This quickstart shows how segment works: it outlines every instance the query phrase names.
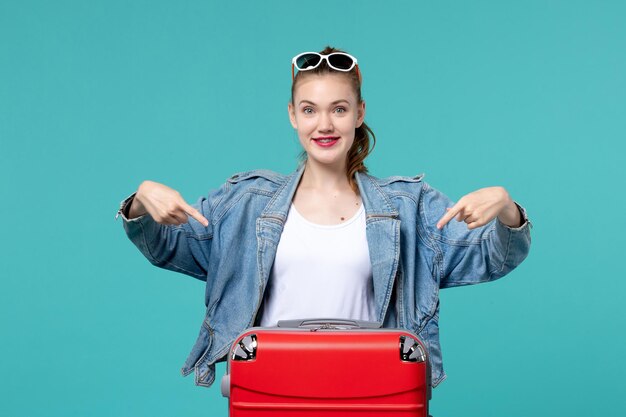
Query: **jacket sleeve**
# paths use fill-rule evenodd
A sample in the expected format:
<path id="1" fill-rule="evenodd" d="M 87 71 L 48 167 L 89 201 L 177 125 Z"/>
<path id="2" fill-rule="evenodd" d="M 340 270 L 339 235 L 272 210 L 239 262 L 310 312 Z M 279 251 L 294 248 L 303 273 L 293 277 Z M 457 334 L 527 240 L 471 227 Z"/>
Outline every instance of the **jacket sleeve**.
<path id="1" fill-rule="evenodd" d="M 206 281 L 214 223 L 212 217 L 214 209 L 224 191 L 224 186 L 205 197 L 200 197 L 195 204 L 190 204 L 196 209 L 210 222 L 206 228 L 196 220 L 189 216 L 187 223 L 179 225 L 162 225 L 154 221 L 151 216 L 147 214 L 131 219 L 127 218 L 127 211 L 136 193 L 134 193 L 120 203 L 120 209 L 115 217 L 121 216 L 123 220 L 123 227 L 128 237 L 145 257 L 154 265 L 166 269 L 186 274 L 201 280 Z"/>
<path id="2" fill-rule="evenodd" d="M 465 222 L 459 222 L 454 219 L 450 220 L 441 230 L 436 228 L 437 221 L 446 214 L 446 207 L 452 207 L 455 203 L 445 195 L 424 182 L 420 202 L 420 219 L 429 237 L 435 251 L 439 270 L 440 288 L 468 285 L 492 281 L 504 276 L 520 264 L 528 255 L 531 241 L 530 232 L 531 223 L 528 219 L 525 209 L 515 202 L 522 216 L 523 224 L 515 228 L 503 224 L 497 217 L 484 226 L 469 230 Z"/>

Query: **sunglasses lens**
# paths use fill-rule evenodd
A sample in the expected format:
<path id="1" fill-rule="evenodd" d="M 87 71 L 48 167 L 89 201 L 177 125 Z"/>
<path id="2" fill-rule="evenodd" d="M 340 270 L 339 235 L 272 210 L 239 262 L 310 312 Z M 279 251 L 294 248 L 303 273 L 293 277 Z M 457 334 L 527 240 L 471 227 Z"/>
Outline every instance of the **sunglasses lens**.
<path id="1" fill-rule="evenodd" d="M 315 67 L 319 62 L 321 58 L 320 56 L 312 54 L 306 54 L 299 56 L 296 60 L 296 67 L 300 70 L 305 70 L 310 67 Z"/>
<path id="2" fill-rule="evenodd" d="M 335 53 L 337 54 L 331 54 L 328 58 L 331 65 L 336 68 L 342 70 L 349 70 L 353 66 L 354 62 L 352 58 L 344 54 Z"/>

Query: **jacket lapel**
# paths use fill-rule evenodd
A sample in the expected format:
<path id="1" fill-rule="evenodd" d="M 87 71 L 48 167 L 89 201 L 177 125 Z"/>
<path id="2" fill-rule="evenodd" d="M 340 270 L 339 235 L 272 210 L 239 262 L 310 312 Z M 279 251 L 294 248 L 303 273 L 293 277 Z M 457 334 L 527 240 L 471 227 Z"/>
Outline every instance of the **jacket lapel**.
<path id="1" fill-rule="evenodd" d="M 366 233 L 372 266 L 374 294 L 377 308 L 377 320 L 382 323 L 385 317 L 398 268 L 400 248 L 400 227 L 399 212 L 392 204 L 388 197 L 371 176 L 357 172 L 355 176 L 361 195 L 366 213 Z"/>
<path id="2" fill-rule="evenodd" d="M 257 225 L 256 229 L 258 250 L 257 255 L 257 261 L 259 276 L 259 282 L 261 294 L 267 282 L 276 254 L 278 243 L 284 227 L 292 200 L 304 170 L 304 164 L 300 164 L 297 170 L 287 177 L 286 181 L 277 191 L 257 220 Z"/>

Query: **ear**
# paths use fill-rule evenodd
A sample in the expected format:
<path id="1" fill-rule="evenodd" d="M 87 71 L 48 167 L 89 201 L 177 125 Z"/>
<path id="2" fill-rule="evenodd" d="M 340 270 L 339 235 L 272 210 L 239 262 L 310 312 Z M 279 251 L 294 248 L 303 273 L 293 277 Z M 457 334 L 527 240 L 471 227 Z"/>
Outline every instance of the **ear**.
<path id="1" fill-rule="evenodd" d="M 295 114 L 295 110 L 291 102 L 289 102 L 288 105 L 288 112 L 291 124 L 294 129 L 297 129 L 297 124 Z"/>
<path id="2" fill-rule="evenodd" d="M 357 128 L 361 126 L 363 124 L 365 116 L 365 101 L 363 100 L 357 107 L 357 120 L 356 124 Z"/>

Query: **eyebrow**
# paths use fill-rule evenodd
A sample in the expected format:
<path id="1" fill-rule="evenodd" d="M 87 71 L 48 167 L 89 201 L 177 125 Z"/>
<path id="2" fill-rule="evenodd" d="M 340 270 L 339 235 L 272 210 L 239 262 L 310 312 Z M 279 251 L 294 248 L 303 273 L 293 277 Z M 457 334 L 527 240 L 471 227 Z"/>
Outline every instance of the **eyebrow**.
<path id="1" fill-rule="evenodd" d="M 339 103 L 344 102 L 348 104 L 350 104 L 349 101 L 348 101 L 344 99 L 340 99 L 332 102 L 331 105 L 334 105 Z M 304 103 L 307 103 L 315 105 L 316 104 L 308 100 L 302 100 L 299 102 L 299 106 L 300 105 Z"/>

